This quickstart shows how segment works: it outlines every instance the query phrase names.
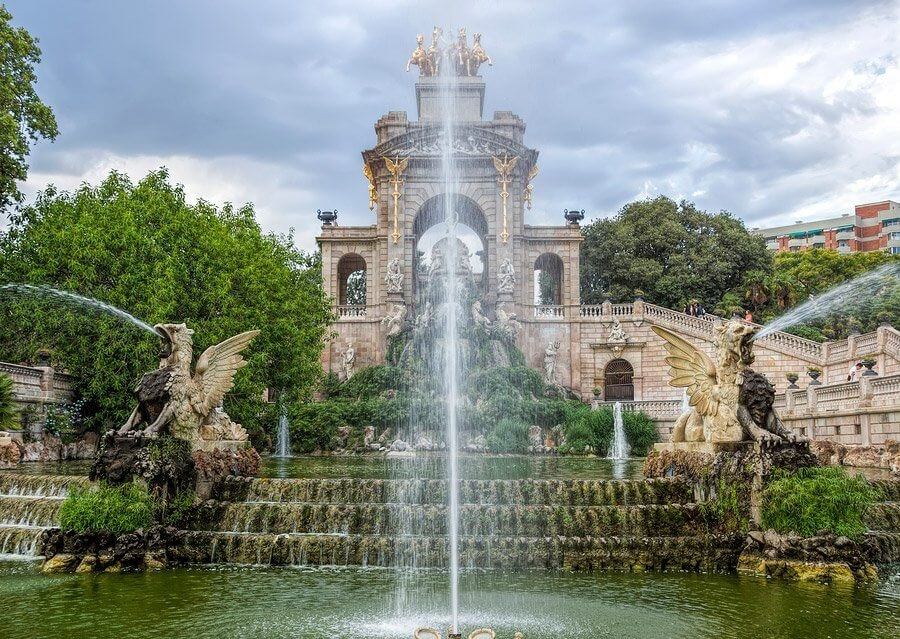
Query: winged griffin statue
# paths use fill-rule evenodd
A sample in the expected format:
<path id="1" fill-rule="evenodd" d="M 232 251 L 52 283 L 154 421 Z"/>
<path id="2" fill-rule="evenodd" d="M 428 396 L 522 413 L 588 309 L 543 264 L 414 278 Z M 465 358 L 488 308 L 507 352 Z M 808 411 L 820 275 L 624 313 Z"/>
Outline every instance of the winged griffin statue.
<path id="1" fill-rule="evenodd" d="M 231 440 L 244 441 L 248 439 L 247 432 L 238 424 L 232 421 L 222 408 L 222 401 L 233 385 L 235 373 L 247 363 L 240 354 L 260 332 L 256 330 L 243 332 L 205 350 L 197 361 L 192 374 L 191 368 L 193 353 L 192 331 L 184 324 L 161 324 L 154 327 L 164 341 L 159 368 L 144 375 L 135 390 L 139 403 L 125 424 L 119 429 L 118 434 L 123 436 L 139 432 L 152 437 L 168 430 L 171 435 L 193 442 Z"/>
<path id="2" fill-rule="evenodd" d="M 671 442 L 734 442 L 753 440 L 766 444 L 806 441 L 783 425 L 774 408 L 774 388 L 764 376 L 748 367 L 755 361 L 752 352 L 752 340 L 759 328 L 738 320 L 733 320 L 716 327 L 716 362 L 705 353 L 674 333 L 658 326 L 651 326 L 652 330 L 664 340 L 668 356 L 665 360 L 669 366 L 670 385 L 685 389 L 690 399 L 690 410 L 680 416 L 673 427 Z"/>

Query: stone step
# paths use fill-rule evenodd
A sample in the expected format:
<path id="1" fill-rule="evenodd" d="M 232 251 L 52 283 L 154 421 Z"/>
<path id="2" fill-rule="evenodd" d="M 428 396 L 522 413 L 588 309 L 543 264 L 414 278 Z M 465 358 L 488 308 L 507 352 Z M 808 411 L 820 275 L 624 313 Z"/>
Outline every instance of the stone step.
<path id="1" fill-rule="evenodd" d="M 0 498 L 0 525 L 52 527 L 56 525 L 59 508 L 62 502 L 62 498 L 12 497 L 4 496 Z"/>
<path id="2" fill-rule="evenodd" d="M 695 499 L 690 485 L 678 479 L 652 479 L 648 480 L 465 480 L 460 482 L 460 504 L 511 505 L 590 506 L 689 503 Z M 300 502 L 339 504 L 401 503 L 406 504 L 442 504 L 447 502 L 448 483 L 444 480 L 424 479 L 381 480 L 377 479 L 252 479 L 228 478 L 215 486 L 213 497 L 221 501 Z"/>
<path id="3" fill-rule="evenodd" d="M 896 563 L 900 562 L 900 532 L 870 531 L 866 536 L 866 543 L 871 547 L 870 556 L 871 560 L 881 564 Z"/>
<path id="4" fill-rule="evenodd" d="M 461 537 L 459 547 L 461 566 L 471 568 L 516 569 L 532 568 L 582 570 L 682 570 L 725 571 L 734 570 L 744 539 L 739 535 L 696 535 L 678 537 Z M 174 560 L 183 563 L 210 564 L 218 563 L 256 565 L 315 565 L 447 568 L 447 545 L 446 537 L 403 537 L 356 535 L 265 534 L 193 531 L 185 533 L 169 554 Z"/>
<path id="5" fill-rule="evenodd" d="M 388 535 L 403 534 L 437 536 L 447 535 L 448 509 L 443 505 L 361 504 L 335 505 L 287 502 L 247 503 L 207 502 L 200 509 L 190 528 L 226 532 Z M 709 528 L 702 509 L 694 504 L 615 506 L 487 506 L 468 504 L 460 507 L 460 533 L 469 536 L 522 536 L 526 537 L 571 536 L 651 535 L 668 536 L 690 535 Z"/>
<path id="6" fill-rule="evenodd" d="M 870 480 L 870 483 L 882 492 L 884 500 L 894 502 L 900 501 L 900 480 L 896 479 L 880 479 L 878 480 Z"/>
<path id="7" fill-rule="evenodd" d="M 0 528 L 0 555 L 16 555 L 35 556 L 41 535 L 45 528 L 38 526 L 2 525 Z"/>
<path id="8" fill-rule="evenodd" d="M 900 502 L 881 502 L 873 505 L 870 509 L 865 518 L 866 523 L 871 530 L 876 531 L 900 533 Z"/>
<path id="9" fill-rule="evenodd" d="M 71 487 L 77 486 L 82 487 L 90 484 L 88 477 L 78 476 L 52 475 L 28 475 L 12 473 L 0 473 L 0 497 L 11 496 L 55 497 L 64 499 Z"/>

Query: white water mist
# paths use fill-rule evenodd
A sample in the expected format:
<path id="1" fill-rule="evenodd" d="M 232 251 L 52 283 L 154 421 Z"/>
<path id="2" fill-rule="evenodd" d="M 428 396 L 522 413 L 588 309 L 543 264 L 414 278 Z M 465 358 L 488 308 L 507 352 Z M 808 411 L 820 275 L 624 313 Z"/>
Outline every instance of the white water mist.
<path id="1" fill-rule="evenodd" d="M 900 274 L 900 264 L 894 262 L 880 267 L 833 288 L 820 295 L 816 296 L 769 323 L 753 339 L 761 339 L 775 332 L 780 331 L 794 325 L 822 318 L 836 311 L 846 313 L 853 309 L 862 308 L 871 303 L 886 290 L 897 285 Z"/>

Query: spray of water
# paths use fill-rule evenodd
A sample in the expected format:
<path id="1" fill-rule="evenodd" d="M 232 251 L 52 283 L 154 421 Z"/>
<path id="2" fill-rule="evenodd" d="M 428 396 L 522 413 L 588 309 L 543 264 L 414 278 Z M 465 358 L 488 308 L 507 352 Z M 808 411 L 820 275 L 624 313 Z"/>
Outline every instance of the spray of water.
<path id="1" fill-rule="evenodd" d="M 279 416 L 275 455 L 280 458 L 284 458 L 291 457 L 291 445 L 290 438 L 289 423 L 286 415 L 283 413 Z"/>
<path id="2" fill-rule="evenodd" d="M 623 460 L 628 458 L 628 446 L 624 431 L 623 415 L 621 402 L 616 401 L 613 409 L 614 423 L 614 437 L 608 453 L 607 457 L 614 460 Z"/>
<path id="3" fill-rule="evenodd" d="M 900 276 L 900 263 L 894 262 L 880 267 L 831 289 L 821 295 L 814 297 L 766 325 L 754 338 L 760 339 L 794 325 L 822 318 L 836 311 L 846 312 L 851 309 L 861 308 L 877 299 L 883 292 L 896 285 Z"/>
<path id="4" fill-rule="evenodd" d="M 43 285 L 7 284 L 0 287 L 0 294 L 7 293 L 29 295 L 58 301 L 69 305 L 76 306 L 111 315 L 141 329 L 153 334 L 157 334 L 153 327 L 131 315 L 125 311 L 105 302 L 79 295 L 71 292 L 59 290 Z"/>

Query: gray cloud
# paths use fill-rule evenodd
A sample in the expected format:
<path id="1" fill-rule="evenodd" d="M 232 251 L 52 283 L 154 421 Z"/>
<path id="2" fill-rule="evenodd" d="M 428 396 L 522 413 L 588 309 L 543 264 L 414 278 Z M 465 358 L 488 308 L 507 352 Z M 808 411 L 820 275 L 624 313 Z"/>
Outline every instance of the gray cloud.
<path id="1" fill-rule="evenodd" d="M 119 164 L 135 177 L 158 161 L 167 164 L 192 195 L 255 202 L 265 226 L 280 230 L 295 226 L 300 244 L 311 247 L 315 208 L 338 207 L 345 223 L 370 223 L 358 152 L 373 144 L 375 119 L 389 110 L 414 110 L 413 76 L 401 70 L 417 32 L 428 32 L 435 23 L 481 31 L 496 65 L 484 73 L 488 83 L 487 110 L 511 109 L 528 121 L 527 142 L 542 153 L 533 222 L 557 222 L 563 208 L 584 207 L 592 217 L 610 214 L 634 197 L 659 193 L 688 198 L 711 210 L 730 209 L 753 224 L 848 211 L 852 203 L 900 196 L 900 108 L 896 4 L 888 2 L 806 1 L 784 2 L 607 3 L 481 2 L 455 8 L 439 2 L 247 2 L 227 1 L 124 3 L 108 0 L 74 3 L 31 0 L 7 3 L 16 20 L 42 40 L 39 91 L 57 112 L 62 133 L 56 144 L 39 144 L 32 158 L 31 192 L 52 181 L 67 187 Z"/>

